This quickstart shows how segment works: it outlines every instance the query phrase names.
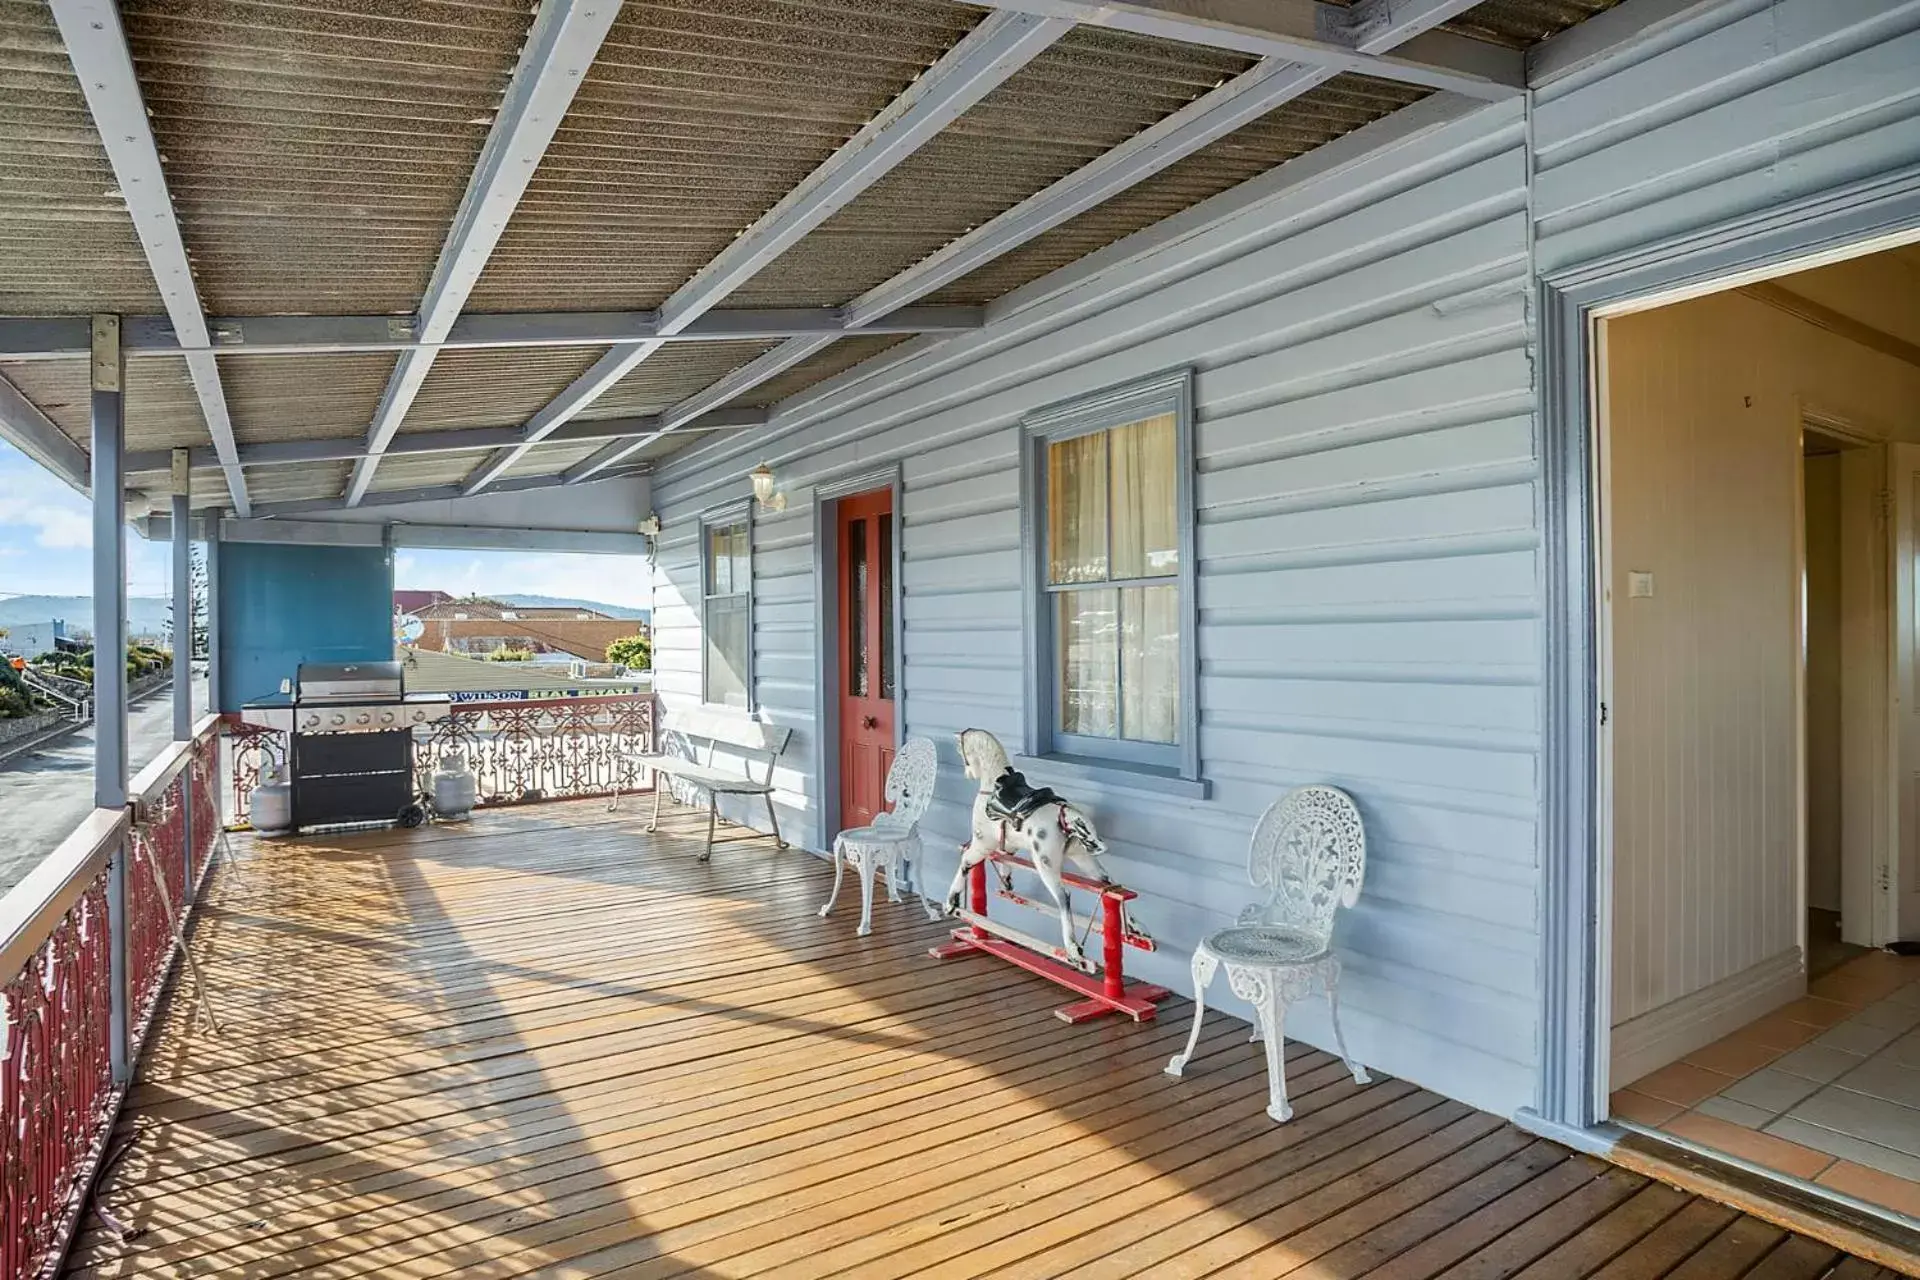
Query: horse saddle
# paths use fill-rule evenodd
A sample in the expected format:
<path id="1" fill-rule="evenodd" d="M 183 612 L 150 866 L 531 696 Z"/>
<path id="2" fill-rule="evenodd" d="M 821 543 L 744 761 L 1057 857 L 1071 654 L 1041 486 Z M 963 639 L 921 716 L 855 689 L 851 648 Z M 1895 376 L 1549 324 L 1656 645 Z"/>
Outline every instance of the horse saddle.
<path id="1" fill-rule="evenodd" d="M 1030 786 L 1021 773 L 1009 766 L 996 779 L 987 800 L 986 811 L 989 817 L 1012 822 L 1017 826 L 1036 810 L 1048 804 L 1065 803 L 1051 788 Z"/>

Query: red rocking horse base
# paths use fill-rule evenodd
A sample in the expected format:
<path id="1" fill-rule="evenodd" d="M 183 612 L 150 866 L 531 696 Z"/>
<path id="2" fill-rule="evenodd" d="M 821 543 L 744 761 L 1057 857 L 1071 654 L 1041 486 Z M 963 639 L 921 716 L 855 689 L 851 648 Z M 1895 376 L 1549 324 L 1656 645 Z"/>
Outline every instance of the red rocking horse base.
<path id="1" fill-rule="evenodd" d="M 970 869 L 970 909 L 958 913 L 969 924 L 953 931 L 953 941 L 933 947 L 928 954 L 942 960 L 976 952 L 993 955 L 1086 997 L 1055 1010 L 1055 1016 L 1072 1025 L 1109 1013 L 1123 1013 L 1138 1022 L 1154 1019 L 1157 1003 L 1172 993 L 1159 985 L 1126 981 L 1123 969 L 1123 946 L 1153 951 L 1153 940 L 1128 928 L 1123 905 L 1136 896 L 1133 891 L 1067 874 L 1062 878 L 1075 887 L 1098 893 L 1102 903 L 1102 962 L 1096 975 L 1065 962 L 1064 951 L 987 918 L 986 865 L 984 861 Z M 1026 866 L 1025 859 L 995 854 L 993 860 Z M 1002 894 L 1017 901 L 1027 901 L 1012 893 Z"/>

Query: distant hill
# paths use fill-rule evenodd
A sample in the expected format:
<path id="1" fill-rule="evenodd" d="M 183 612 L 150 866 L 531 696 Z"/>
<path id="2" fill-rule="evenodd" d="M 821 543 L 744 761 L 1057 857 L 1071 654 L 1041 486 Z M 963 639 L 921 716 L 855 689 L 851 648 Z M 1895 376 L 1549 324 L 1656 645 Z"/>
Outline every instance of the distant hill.
<path id="1" fill-rule="evenodd" d="M 497 594 L 490 597 L 505 604 L 533 608 L 578 608 L 595 610 L 615 619 L 647 621 L 650 617 L 650 610 L 614 605 L 592 600 L 531 594 Z"/>
<path id="2" fill-rule="evenodd" d="M 90 631 L 92 624 L 92 598 L 87 596 L 16 595 L 0 597 L 0 626 L 44 622 L 50 619 L 62 619 L 72 629 Z M 160 634 L 168 621 L 170 601 L 164 597 L 128 596 L 129 629 L 137 634 Z"/>

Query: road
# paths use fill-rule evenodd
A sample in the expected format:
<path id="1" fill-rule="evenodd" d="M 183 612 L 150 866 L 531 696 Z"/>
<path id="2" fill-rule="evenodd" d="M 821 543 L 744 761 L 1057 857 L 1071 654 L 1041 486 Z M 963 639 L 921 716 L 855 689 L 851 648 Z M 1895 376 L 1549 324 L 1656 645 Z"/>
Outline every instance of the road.
<path id="1" fill-rule="evenodd" d="M 94 726 L 90 725 L 43 748 L 20 755 L 0 766 L 0 893 L 10 888 L 76 828 L 92 807 Z M 129 777 L 147 764 L 172 740 L 172 706 L 170 693 L 162 689 L 131 709 L 129 720 Z M 194 706 L 205 708 L 205 682 L 196 680 Z"/>

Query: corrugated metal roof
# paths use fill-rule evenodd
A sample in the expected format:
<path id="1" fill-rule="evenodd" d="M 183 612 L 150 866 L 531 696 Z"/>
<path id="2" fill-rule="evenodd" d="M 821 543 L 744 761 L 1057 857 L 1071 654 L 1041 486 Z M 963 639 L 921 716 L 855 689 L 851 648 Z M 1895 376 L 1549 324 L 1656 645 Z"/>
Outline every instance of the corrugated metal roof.
<path id="1" fill-rule="evenodd" d="M 537 446 L 526 453 L 507 470 L 505 477 L 511 478 L 557 474 L 598 451 L 606 442 L 602 440 L 572 442 Z"/>
<path id="2" fill-rule="evenodd" d="M 903 343 L 913 340 L 913 335 L 877 335 L 843 340 L 759 386 L 734 403 L 746 406 L 768 406 L 849 369 L 862 362 Z"/>
<path id="3" fill-rule="evenodd" d="M 255 503 L 284 502 L 336 497 L 343 491 L 351 472 L 351 462 L 328 462 L 311 464 L 250 468 L 247 473 L 249 495 Z M 213 490 L 215 494 L 224 492 L 224 487 L 216 485 Z"/>
<path id="4" fill-rule="evenodd" d="M 365 432 L 377 408 L 394 359 L 384 353 L 339 353 L 307 356 L 225 355 L 219 363 L 237 440 L 242 443 L 350 437 Z"/>
<path id="5" fill-rule="evenodd" d="M 1486 0 L 1444 25 L 1447 30 L 1515 48 L 1525 48 L 1571 27 L 1618 4 L 1621 0 Z"/>
<path id="6" fill-rule="evenodd" d="M 130 451 L 206 444 L 209 436 L 182 359 L 150 358 L 127 363 L 125 386 L 125 444 Z M 90 365 L 81 359 L 0 364 L 0 376 L 4 376 L 82 447 L 90 447 Z"/>
<path id="7" fill-rule="evenodd" d="M 1345 74 L 1287 104 L 927 297 L 929 303 L 984 303 L 1319 146 L 1426 96 L 1416 87 Z"/>
<path id="8" fill-rule="evenodd" d="M 255 0 L 149 0 L 121 5 L 130 46 L 205 304 L 216 313 L 411 312 L 418 302 L 531 23 L 533 6 L 522 0 L 401 0 L 391 5 L 335 0 L 290 5 Z"/>
<path id="9" fill-rule="evenodd" d="M 731 296 L 730 306 L 834 305 L 846 302 L 1160 120 L 1252 65 L 1251 59 L 1233 53 L 1082 27 L 1063 37 L 826 223 Z"/>
<path id="10" fill-rule="evenodd" d="M 371 487 L 375 491 L 388 491 L 451 484 L 462 480 L 477 466 L 491 456 L 492 450 L 468 450 L 464 451 L 424 454 L 398 455 L 382 459 Z"/>
<path id="11" fill-rule="evenodd" d="M 98 310 L 159 311 L 161 303 L 147 262 L 45 0 L 0 0 L 0 183 L 0 311 L 9 314 L 83 314 Z"/>
<path id="12" fill-rule="evenodd" d="M 441 352 L 400 428 L 405 432 L 484 426 L 516 425 L 523 423 L 581 374 L 607 349 L 599 346 L 459 349 Z"/>
<path id="13" fill-rule="evenodd" d="M 670 344 L 657 351 L 580 414 L 581 419 L 599 419 L 656 413 L 699 391 L 777 344 L 763 341 L 733 341 L 729 342 L 693 342 Z"/>
<path id="14" fill-rule="evenodd" d="M 628 0 L 469 301 L 478 310 L 642 308 L 656 305 L 850 137 L 984 16 L 983 11 L 941 0 Z"/>

